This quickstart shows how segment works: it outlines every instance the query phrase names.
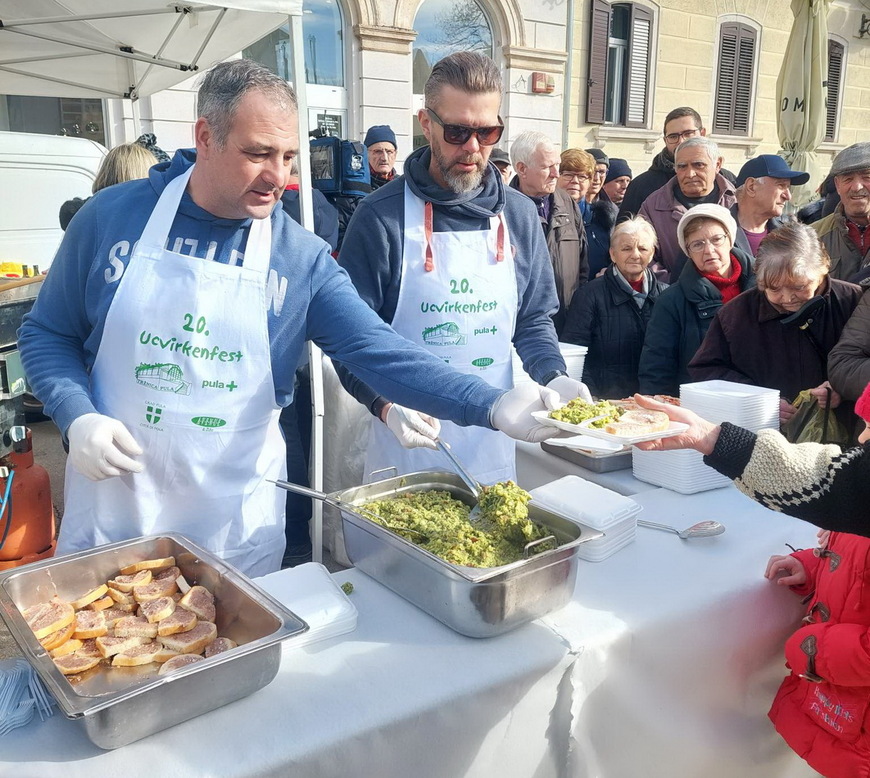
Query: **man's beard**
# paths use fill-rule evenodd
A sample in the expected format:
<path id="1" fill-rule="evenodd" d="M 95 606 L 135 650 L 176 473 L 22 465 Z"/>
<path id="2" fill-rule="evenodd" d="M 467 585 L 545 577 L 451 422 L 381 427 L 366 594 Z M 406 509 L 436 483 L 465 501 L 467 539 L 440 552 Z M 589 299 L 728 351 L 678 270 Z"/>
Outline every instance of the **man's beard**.
<path id="1" fill-rule="evenodd" d="M 471 154 L 464 158 L 457 161 L 462 162 L 473 163 L 477 166 L 475 170 L 464 173 L 458 172 L 452 168 L 441 152 L 440 145 L 436 143 L 431 146 L 432 153 L 441 174 L 451 191 L 458 194 L 469 192 L 479 187 L 486 169 L 486 164 L 480 154 Z"/>

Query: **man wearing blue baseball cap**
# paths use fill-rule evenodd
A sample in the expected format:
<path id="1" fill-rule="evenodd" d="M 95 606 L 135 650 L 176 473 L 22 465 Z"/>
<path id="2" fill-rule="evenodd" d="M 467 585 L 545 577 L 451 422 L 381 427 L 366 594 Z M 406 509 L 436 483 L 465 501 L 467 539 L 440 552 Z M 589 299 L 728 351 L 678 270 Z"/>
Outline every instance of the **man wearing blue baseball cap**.
<path id="1" fill-rule="evenodd" d="M 782 214 L 786 203 L 791 200 L 791 184 L 802 185 L 809 181 L 809 173 L 792 170 L 782 158 L 776 155 L 764 154 L 748 160 L 741 169 L 737 177 L 737 201 L 731 208 L 731 212 L 738 226 L 735 245 L 755 257 L 761 242 L 767 234 L 782 225 Z"/>

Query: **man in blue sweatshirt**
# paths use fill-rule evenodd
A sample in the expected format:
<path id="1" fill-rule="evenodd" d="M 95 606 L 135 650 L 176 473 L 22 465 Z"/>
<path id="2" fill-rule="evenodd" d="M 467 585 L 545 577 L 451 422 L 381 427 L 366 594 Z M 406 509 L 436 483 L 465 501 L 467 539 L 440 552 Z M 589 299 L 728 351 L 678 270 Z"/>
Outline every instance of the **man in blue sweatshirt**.
<path id="1" fill-rule="evenodd" d="M 406 161 L 403 174 L 363 200 L 350 223 L 338 262 L 348 271 L 362 298 L 401 334 L 464 373 L 481 377 L 496 388 L 512 388 L 512 345 L 535 381 L 558 391 L 563 401 L 588 393 L 583 385 L 567 376 L 551 317 L 558 307 L 553 271 L 538 215 L 531 199 L 504 185 L 496 166 L 487 164 L 493 147 L 500 140 L 504 126 L 499 115 L 502 87 L 500 72 L 489 58 L 477 53 L 457 52 L 436 63 L 425 86 L 425 107 L 417 115 L 430 147 L 416 150 Z M 444 467 L 440 453 L 411 447 L 427 429 L 441 429 L 437 421 L 412 411 L 398 396 L 379 391 L 349 365 L 345 365 L 356 377 L 340 370 L 343 384 L 374 416 L 364 472 L 393 465 L 400 473 Z M 496 431 L 471 430 L 447 424 L 441 433 L 478 481 L 486 484 L 515 477 L 514 442 Z"/>
<path id="2" fill-rule="evenodd" d="M 459 423 L 493 426 L 530 440 L 550 435 L 530 414 L 558 402 L 555 391 L 504 392 L 457 372 L 395 333 L 362 302 L 322 241 L 293 222 L 278 204 L 298 147 L 296 99 L 288 84 L 254 62 L 238 60 L 217 65 L 205 76 L 199 94 L 196 146 L 151 169 L 149 178 L 108 188 L 91 198 L 69 227 L 37 301 L 20 330 L 19 345 L 30 385 L 69 442 L 64 515 L 57 551 L 63 553 L 143 535 L 178 531 L 253 576 L 278 570 L 284 546 L 283 493 L 268 481 L 283 476 L 285 453 L 278 423 L 280 408 L 291 401 L 295 371 L 305 340 L 310 339 L 377 389 L 432 415 L 449 417 Z"/>

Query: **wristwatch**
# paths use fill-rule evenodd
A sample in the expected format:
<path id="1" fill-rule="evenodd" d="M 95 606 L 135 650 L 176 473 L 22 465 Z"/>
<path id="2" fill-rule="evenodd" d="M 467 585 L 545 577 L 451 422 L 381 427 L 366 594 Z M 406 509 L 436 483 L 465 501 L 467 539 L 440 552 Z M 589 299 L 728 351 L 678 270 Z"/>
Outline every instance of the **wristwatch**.
<path id="1" fill-rule="evenodd" d="M 546 386 L 552 381 L 556 378 L 562 376 L 569 376 L 566 372 L 562 370 L 554 370 L 544 376 L 541 382 L 542 385 Z"/>

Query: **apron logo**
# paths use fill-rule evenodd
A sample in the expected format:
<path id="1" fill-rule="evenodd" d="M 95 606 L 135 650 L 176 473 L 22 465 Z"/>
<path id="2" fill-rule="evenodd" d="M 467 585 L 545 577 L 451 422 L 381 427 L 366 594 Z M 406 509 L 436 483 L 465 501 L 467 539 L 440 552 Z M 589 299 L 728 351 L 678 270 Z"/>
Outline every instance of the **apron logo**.
<path id="1" fill-rule="evenodd" d="M 160 391 L 171 392 L 183 395 L 189 395 L 191 390 L 191 383 L 183 381 L 183 372 L 179 365 L 170 363 L 155 364 L 141 363 L 135 370 L 135 377 L 138 384 Z"/>
<path id="2" fill-rule="evenodd" d="M 150 405 L 146 405 L 146 411 L 145 415 L 146 421 L 150 424 L 156 425 L 160 420 L 163 408 L 160 406 Z"/>
<path id="3" fill-rule="evenodd" d="M 204 428 L 216 428 L 225 426 L 227 422 L 221 418 L 209 416 L 198 416 L 192 418 L 191 421 L 194 424 Z"/>
<path id="4" fill-rule="evenodd" d="M 476 367 L 488 367 L 494 363 L 494 359 L 487 357 L 483 357 L 472 360 L 471 364 Z"/>
<path id="5" fill-rule="evenodd" d="M 440 324 L 430 327 L 424 329 L 422 333 L 422 339 L 427 346 L 453 346 L 466 345 L 467 341 L 467 336 L 460 331 L 458 325 L 454 322 L 445 322 Z"/>

